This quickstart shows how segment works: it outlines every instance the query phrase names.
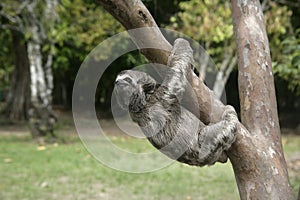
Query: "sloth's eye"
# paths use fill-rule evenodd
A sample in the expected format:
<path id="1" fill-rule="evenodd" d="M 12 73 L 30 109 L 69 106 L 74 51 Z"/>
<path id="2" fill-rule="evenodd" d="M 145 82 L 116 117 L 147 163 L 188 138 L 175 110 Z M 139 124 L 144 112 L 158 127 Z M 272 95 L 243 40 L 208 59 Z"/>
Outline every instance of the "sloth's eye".
<path id="1" fill-rule="evenodd" d="M 126 77 L 125 79 L 124 77 L 124 81 L 129 82 L 127 83 L 132 83 L 132 80 L 130 78 Z"/>

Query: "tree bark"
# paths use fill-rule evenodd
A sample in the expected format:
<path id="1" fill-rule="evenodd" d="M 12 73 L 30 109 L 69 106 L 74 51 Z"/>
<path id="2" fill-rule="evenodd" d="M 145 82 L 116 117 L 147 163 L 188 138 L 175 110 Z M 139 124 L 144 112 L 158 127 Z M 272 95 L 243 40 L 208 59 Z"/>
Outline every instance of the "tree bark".
<path id="1" fill-rule="evenodd" d="M 29 88 L 30 82 L 29 61 L 27 56 L 27 52 L 25 40 L 24 35 L 19 32 L 12 30 L 13 50 L 15 64 L 15 68 L 13 74 L 12 82 L 12 86 L 8 96 L 5 112 L 7 116 L 10 120 L 17 121 L 24 120 L 28 118 L 27 112 L 29 108 L 30 104 L 30 86 Z"/>
<path id="2" fill-rule="evenodd" d="M 237 129 L 237 140 L 228 152 L 228 155 L 232 163 L 236 177 L 241 199 L 293 199 L 287 175 L 286 167 L 281 149 L 279 133 L 278 130 L 274 137 L 263 136 L 257 133 L 251 133 L 239 122 Z M 120 22 L 127 29 L 147 27 L 153 27 L 154 32 L 149 32 L 143 36 L 142 40 L 135 41 L 135 36 L 131 35 L 138 47 L 143 43 L 156 43 L 160 46 L 164 46 L 164 49 L 171 50 L 171 46 L 165 39 L 161 33 L 149 12 L 140 0 L 98 0 L 98 2 Z M 194 74 L 192 78 L 192 85 L 198 100 L 200 112 L 200 120 L 206 123 L 215 122 L 219 121 L 224 110 L 224 105 L 216 98 L 214 98 L 212 91 Z M 170 52 L 162 52 L 156 49 L 140 51 L 151 61 L 166 64 Z M 268 109 L 273 117 L 272 122 L 277 119 L 275 109 L 273 102 Z M 241 88 L 240 93 L 248 91 Z M 261 119 L 251 119 L 255 122 Z M 257 89 L 264 89 L 259 86 Z M 253 51 L 257 48 L 253 46 Z M 239 61 L 241 56 L 239 51 Z M 274 121 L 274 126 L 278 128 Z M 263 124 L 260 128 L 265 127 Z M 270 144 L 271 146 L 265 145 Z"/>
<path id="3" fill-rule="evenodd" d="M 28 16 L 27 17 L 28 23 L 28 27 L 31 34 L 31 38 L 27 43 L 27 49 L 30 66 L 31 84 L 31 107 L 29 111 L 29 123 L 32 135 L 35 138 L 45 136 L 50 134 L 53 137 L 55 137 L 54 132 L 54 126 L 57 119 L 52 110 L 52 93 L 53 85 L 52 62 L 53 55 L 52 48 L 48 54 L 46 62 L 42 62 L 44 61 L 42 53 L 42 49 L 45 38 L 46 40 L 45 28 L 42 22 L 38 20 L 35 11 L 36 1 L 31 2 L 33 3 L 27 5 Z M 44 11 L 43 15 L 48 21 L 50 28 L 54 25 L 55 19 L 51 19 L 55 17 L 55 7 L 57 3 L 56 0 L 46 1 L 46 7 Z M 51 37 L 50 39 L 51 43 L 51 47 L 54 45 Z"/>
<path id="4" fill-rule="evenodd" d="M 242 122 L 251 134 L 249 139 L 254 146 L 254 151 L 248 152 L 248 162 L 241 162 L 236 159 L 232 159 L 232 162 L 236 176 L 241 196 L 244 199 L 250 197 L 250 199 L 294 199 L 288 177 L 287 168 L 282 149 L 274 84 L 268 40 L 265 28 L 263 13 L 259 0 L 244 1 L 232 0 L 232 12 L 234 29 L 238 53 L 238 61 L 239 75 L 238 79 L 241 110 L 241 118 Z"/>
<path id="5" fill-rule="evenodd" d="M 53 80 L 52 65 L 53 59 L 54 37 L 48 38 L 45 31 L 53 28 L 57 19 L 56 7 L 59 1 L 55 0 L 49 0 L 45 1 L 45 9 L 43 6 L 38 0 L 35 0 L 22 3 L 14 9 L 17 14 L 12 15 L 9 13 L 2 13 L 0 14 L 13 24 L 0 25 L 0 28 L 8 28 L 12 31 L 15 57 L 15 70 L 12 90 L 8 98 L 8 105 L 6 110 L 9 118 L 20 120 L 25 118 L 29 120 L 29 123 L 33 137 L 38 137 L 47 135 L 49 133 L 54 136 L 53 131 L 56 118 L 52 111 L 52 100 Z M 47 55 L 47 59 L 43 59 L 43 55 L 42 50 L 47 38 L 50 43 L 50 49 Z M 30 34 L 30 39 L 25 41 L 25 34 Z"/>

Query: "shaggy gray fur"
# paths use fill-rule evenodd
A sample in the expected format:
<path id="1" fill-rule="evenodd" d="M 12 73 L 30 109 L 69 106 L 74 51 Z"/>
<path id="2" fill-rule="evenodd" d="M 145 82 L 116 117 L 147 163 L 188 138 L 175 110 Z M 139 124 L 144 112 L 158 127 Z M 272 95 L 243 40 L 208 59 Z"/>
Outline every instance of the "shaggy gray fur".
<path id="1" fill-rule="evenodd" d="M 183 108 L 180 104 L 188 84 L 187 75 L 192 72 L 193 64 L 193 52 L 188 42 L 183 39 L 177 39 L 174 44 L 168 63 L 172 70 L 165 77 L 162 84 L 157 84 L 153 78 L 144 72 L 129 70 L 123 71 L 117 76 L 115 84 L 115 89 L 117 96 L 117 100 L 122 109 L 128 109 L 131 117 L 134 122 L 138 123 L 152 145 L 171 158 L 187 164 L 200 166 L 207 165 L 211 165 L 218 161 L 221 162 L 227 162 L 227 156 L 225 151 L 228 150 L 236 139 L 236 125 L 238 120 L 234 108 L 227 105 L 220 122 L 214 124 L 206 125 L 199 120 L 194 114 Z"/>

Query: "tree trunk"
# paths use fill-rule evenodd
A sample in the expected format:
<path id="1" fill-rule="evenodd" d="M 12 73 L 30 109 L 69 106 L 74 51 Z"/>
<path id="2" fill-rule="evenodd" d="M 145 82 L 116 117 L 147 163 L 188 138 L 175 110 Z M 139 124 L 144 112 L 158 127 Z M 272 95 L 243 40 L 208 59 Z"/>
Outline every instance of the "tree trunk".
<path id="1" fill-rule="evenodd" d="M 231 148 L 228 153 L 234 169 L 241 199 L 293 199 L 291 188 L 288 181 L 286 167 L 281 149 L 279 129 L 277 118 L 276 106 L 274 106 L 274 101 L 275 97 L 271 96 L 269 108 L 264 104 L 264 109 L 268 109 L 268 123 L 262 124 L 258 122 L 258 129 L 253 129 L 259 132 L 250 132 L 239 122 L 237 130 L 237 140 Z M 137 46 L 144 43 L 156 43 L 152 46 L 163 46 L 164 49 L 170 50 L 171 46 L 165 39 L 161 33 L 149 12 L 140 0 L 97 0 L 100 4 L 128 29 L 147 27 L 153 27 L 150 31 L 143 35 L 143 38 L 138 37 L 139 40 L 135 40 L 137 36 L 131 35 Z M 196 75 L 192 76 L 192 85 L 198 99 L 200 114 L 200 120 L 206 123 L 215 122 L 219 121 L 224 110 L 224 105 L 217 99 L 213 97 L 212 91 L 208 89 Z M 156 48 L 141 52 L 151 61 L 166 64 L 169 53 L 166 51 L 162 52 Z M 249 120 L 253 122 L 260 121 L 263 115 L 259 115 L 259 118 Z M 241 51 L 238 55 L 240 61 L 245 51 Z M 250 89 L 244 90 L 240 86 L 240 93 L 246 93 Z M 263 127 L 268 127 L 267 132 L 261 132 Z M 257 90 L 266 90 L 257 84 Z M 274 83 L 268 83 L 267 87 L 271 84 L 271 91 Z M 250 48 L 255 52 L 255 45 Z M 268 135 L 263 135 L 258 133 L 268 133 Z M 236 19 L 234 19 L 236 28 L 237 23 Z M 259 37 L 264 35 L 263 34 L 256 38 L 259 42 Z M 256 16 L 262 18 L 262 14 Z M 233 1 L 234 6 L 238 5 Z M 254 21 L 253 26 L 258 22 Z M 258 78 L 263 78 L 259 74 Z M 251 88 L 251 83 L 247 85 Z M 247 54 L 250 50 L 251 49 L 247 49 Z M 247 105 L 248 101 L 242 106 Z M 248 30 L 247 34 L 251 33 Z M 267 46 L 263 46 L 267 49 Z M 278 129 L 277 131 L 272 129 Z"/>
<path id="2" fill-rule="evenodd" d="M 47 21 L 49 24 L 49 28 L 51 32 L 49 40 L 50 45 L 50 49 L 47 55 L 47 60 L 44 66 L 45 70 L 45 79 L 48 90 L 46 91 L 47 99 L 49 99 L 49 105 L 52 106 L 52 94 L 54 86 L 53 79 L 54 81 L 52 67 L 53 62 L 54 48 L 54 36 L 52 31 L 54 28 L 54 26 L 58 18 L 56 10 L 56 6 L 58 5 L 58 0 L 47 0 L 46 2 L 45 0 L 46 6 L 45 12 L 44 16 Z"/>
<path id="3" fill-rule="evenodd" d="M 28 114 L 27 112 L 29 108 L 30 102 L 30 82 L 29 61 L 27 56 L 27 52 L 24 35 L 16 31 L 11 31 L 12 35 L 13 45 L 13 51 L 14 55 L 15 67 L 13 74 L 12 82 L 12 86 L 7 99 L 7 106 L 5 110 L 7 116 L 11 121 L 18 120 L 16 121 L 24 120 L 28 118 Z"/>
<path id="4" fill-rule="evenodd" d="M 277 107 L 272 70 L 268 39 L 266 32 L 263 14 L 259 0 L 246 1 L 232 0 L 232 11 L 234 30 L 236 38 L 238 57 L 239 77 L 238 79 L 242 122 L 250 133 L 249 138 L 243 138 L 252 142 L 248 145 L 255 145 L 253 151 L 247 153 L 248 158 L 242 162 L 237 159 L 231 159 L 235 173 L 240 193 L 242 199 L 294 199 L 291 188 L 289 183 L 287 169 L 282 149 Z"/>
<path id="5" fill-rule="evenodd" d="M 45 78 L 45 74 L 44 70 L 42 66 L 42 58 L 40 41 L 36 40 L 32 41 L 28 41 L 28 54 L 30 62 L 31 85 L 31 91 L 32 95 L 31 96 L 31 100 L 34 105 L 37 104 L 49 105 L 49 101 L 47 98 L 46 92 L 47 90 Z"/>
<path id="6" fill-rule="evenodd" d="M 51 99 L 48 94 L 50 89 L 47 84 L 46 79 L 46 74 L 44 69 L 42 65 L 42 58 L 40 41 L 38 35 L 35 34 L 34 41 L 28 41 L 28 55 L 30 62 L 31 87 L 31 107 L 29 111 L 29 122 L 31 133 L 34 138 L 42 137 L 51 134 L 54 138 L 54 127 L 56 120 L 56 118 L 52 111 L 51 104 L 52 104 Z M 36 27 L 32 27 L 32 30 L 35 30 Z"/>
<path id="7" fill-rule="evenodd" d="M 29 24 L 29 28 L 31 35 L 31 37 L 27 44 L 27 49 L 29 60 L 30 66 L 31 88 L 31 107 L 29 111 L 29 123 L 32 135 L 35 138 L 44 136 L 49 134 L 53 137 L 55 137 L 54 132 L 54 126 L 56 121 L 56 117 L 52 111 L 52 96 L 53 84 L 52 63 L 52 48 L 48 53 L 47 59 L 44 65 L 43 61 L 42 48 L 44 40 L 46 36 L 44 28 L 41 21 L 38 21 L 35 11 L 34 11 L 37 2 L 33 2 L 27 5 L 27 8 L 29 15 L 27 16 Z M 44 11 L 44 16 L 48 21 L 51 29 L 55 21 L 54 19 L 55 11 L 55 5 L 57 4 L 56 0 L 46 1 L 46 7 Z M 50 40 L 52 43 L 50 44 L 51 48 L 54 45 L 51 38 Z"/>
<path id="8" fill-rule="evenodd" d="M 5 13 L 5 17 L 10 21 L 17 24 L 16 26 L 12 25 L 5 25 L 12 30 L 15 59 L 15 71 L 12 84 L 13 86 L 8 98 L 8 102 L 6 112 L 9 118 L 20 120 L 28 117 L 33 137 L 37 137 L 46 135 L 50 132 L 53 136 L 53 130 L 56 119 L 52 111 L 52 101 L 53 79 L 52 67 L 54 48 L 54 38 L 52 30 L 57 19 L 56 6 L 59 2 L 56 0 L 49 0 L 45 1 L 45 9 L 43 4 L 37 0 L 33 0 L 20 4 L 19 8 L 15 8 L 21 16 L 11 16 Z M 50 42 L 50 49 L 47 55 L 47 59 L 43 59 L 42 50 L 46 40 Z M 47 34 L 46 30 L 50 29 L 52 34 L 52 38 L 47 38 Z M 29 34 L 30 38 L 25 43 L 24 34 Z M 26 12 L 21 11 L 26 9 Z"/>

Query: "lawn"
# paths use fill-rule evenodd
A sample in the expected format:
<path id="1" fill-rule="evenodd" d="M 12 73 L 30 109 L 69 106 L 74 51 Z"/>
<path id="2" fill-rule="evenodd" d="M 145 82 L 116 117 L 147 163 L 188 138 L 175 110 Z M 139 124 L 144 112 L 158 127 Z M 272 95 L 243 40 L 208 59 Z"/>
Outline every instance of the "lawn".
<path id="1" fill-rule="evenodd" d="M 28 134 L 14 135 L 0 134 L 0 200 L 39 199 L 60 199 L 65 200 L 72 199 L 99 199 L 107 200 L 122 199 L 126 200 L 143 199 L 147 200 L 156 199 L 174 199 L 178 200 L 191 199 L 239 199 L 238 193 L 232 169 L 230 163 L 224 164 L 217 164 L 211 167 L 198 168 L 176 163 L 158 171 L 144 174 L 131 174 L 117 171 L 104 166 L 93 158 L 86 150 L 78 138 L 74 135 L 67 136 L 66 140 L 69 141 L 65 144 L 57 143 L 40 146 L 33 142 Z M 300 143 L 300 137 L 291 135 L 283 138 L 284 148 L 286 154 L 287 160 L 296 161 L 299 165 Z M 146 140 L 143 142 L 119 136 L 115 136 L 110 139 L 122 147 L 135 150 L 149 146 Z M 300 184 L 300 174 L 299 169 L 289 165 L 291 167 L 290 172 L 291 182 L 294 189 L 295 193 Z"/>

